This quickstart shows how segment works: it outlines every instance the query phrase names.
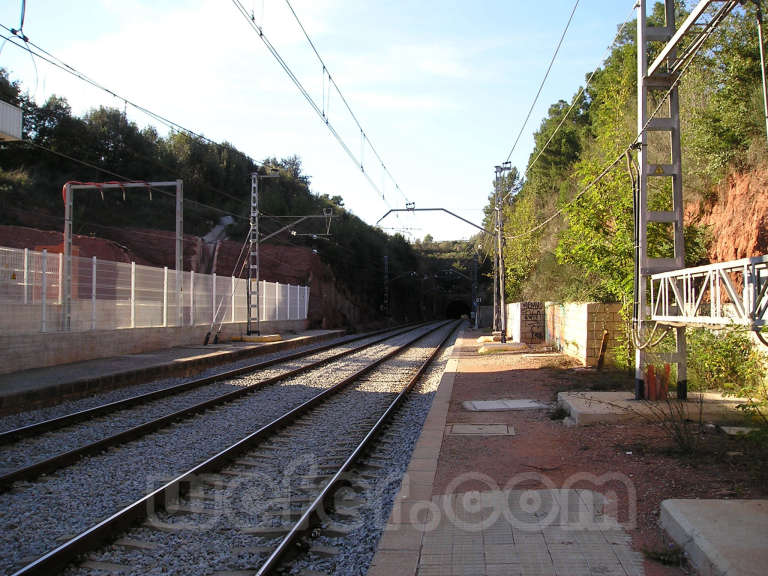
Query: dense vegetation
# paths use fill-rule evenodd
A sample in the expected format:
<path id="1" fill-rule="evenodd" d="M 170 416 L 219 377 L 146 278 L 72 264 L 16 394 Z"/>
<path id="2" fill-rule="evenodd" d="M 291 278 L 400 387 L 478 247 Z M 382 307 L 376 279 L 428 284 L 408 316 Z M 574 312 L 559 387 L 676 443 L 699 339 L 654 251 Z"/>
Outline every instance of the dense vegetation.
<path id="1" fill-rule="evenodd" d="M 228 231 L 231 238 L 242 241 L 247 236 L 250 205 L 250 173 L 277 167 L 280 178 L 263 180 L 260 191 L 261 229 L 265 236 L 289 223 L 288 215 L 322 214 L 329 209 L 334 213 L 330 236 L 325 237 L 326 221 L 318 218 L 304 222 L 295 237 L 286 232 L 274 238 L 271 242 L 304 245 L 316 250 L 368 316 L 381 311 L 384 291 L 384 255 L 389 257 L 390 278 L 429 273 L 430 264 L 402 235 L 390 236 L 370 226 L 344 208 L 342 197 L 313 194 L 299 158 L 274 159 L 258 163 L 228 143 L 220 145 L 176 131 L 162 138 L 153 127 L 140 128 L 119 110 L 100 107 L 81 117 L 74 116 L 66 100 L 55 96 L 40 106 L 30 99 L 5 71 L 0 68 L 0 98 L 23 108 L 23 143 L 1 144 L 0 173 L 1 223 L 61 230 L 63 211 L 61 188 L 66 181 L 150 180 L 157 181 L 184 179 L 185 232 L 203 235 L 227 214 L 235 219 Z M 110 237 L 110 228 L 130 227 L 174 230 L 174 193 L 131 191 L 124 194 L 117 190 L 79 195 L 75 204 L 76 233 Z M 391 300 L 399 305 L 391 311 L 400 317 L 418 318 L 418 306 L 412 297 L 414 287 L 406 282 L 391 280 Z"/>
<path id="2" fill-rule="evenodd" d="M 537 132 L 524 180 L 515 170 L 503 184 L 504 193 L 510 192 L 504 208 L 506 243 L 507 293 L 508 299 L 628 301 L 632 298 L 633 258 L 633 228 L 631 183 L 625 160 L 618 163 L 598 184 L 574 201 L 575 196 L 634 141 L 637 133 L 636 112 L 636 23 L 623 27 L 608 56 L 587 87 L 568 102 L 561 100 L 551 105 Z M 753 4 L 735 10 L 724 22 L 684 76 L 680 88 L 683 145 L 684 195 L 687 202 L 716 199 L 719 182 L 732 170 L 746 170 L 764 163 L 766 149 L 762 105 L 759 52 Z M 686 259 L 689 266 L 706 261 L 707 231 L 689 223 L 686 228 Z M 654 256 L 669 254 L 672 241 L 660 231 L 652 231 Z M 545 227 L 528 234 L 531 228 L 561 207 L 564 212 Z M 664 25 L 662 4 L 657 4 L 650 22 Z M 685 19 L 686 9 L 682 2 L 678 7 L 678 23 Z"/>

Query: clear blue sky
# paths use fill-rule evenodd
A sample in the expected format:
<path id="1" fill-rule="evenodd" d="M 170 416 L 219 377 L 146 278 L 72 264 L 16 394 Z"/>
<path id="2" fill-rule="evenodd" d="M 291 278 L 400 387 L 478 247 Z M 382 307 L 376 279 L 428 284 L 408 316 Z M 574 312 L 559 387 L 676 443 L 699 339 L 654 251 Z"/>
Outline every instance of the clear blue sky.
<path id="1" fill-rule="evenodd" d="M 545 3 L 516 0 L 439 1 L 293 0 L 294 7 L 364 129 L 404 193 L 418 207 L 445 207 L 478 224 L 492 184 L 494 166 L 507 158 L 573 6 L 573 0 L 555 0 Z M 24 31 L 31 40 L 114 91 L 182 125 L 218 141 L 226 140 L 256 159 L 300 155 L 315 192 L 344 196 L 346 206 L 369 223 L 375 223 L 389 208 L 364 179 L 229 0 L 73 0 L 69 2 L 27 0 Z M 511 162 L 523 170 L 533 145 L 532 136 L 550 104 L 561 98 L 569 100 L 593 68 L 599 65 L 621 22 L 630 15 L 634 0 L 582 0 L 549 78 Z M 0 62 L 40 103 L 53 93 L 66 97 L 78 115 L 97 105 L 124 107 L 118 100 L 38 61 L 36 72 L 29 55 L 9 44 L 0 53 Z M 317 101 L 322 102 L 322 71 L 283 0 L 241 0 Z M 408 215 L 384 220 L 382 227 L 410 227 L 415 238 L 431 233 L 437 239 L 467 238 L 474 230 L 449 216 Z M 328 114 L 356 156 L 360 156 L 360 138 L 336 96 L 331 94 Z M 403 208 L 405 203 L 364 150 L 367 172 L 384 191 L 390 207 Z M 0 23 L 18 28 L 21 0 L 7 0 L 0 4 Z M 128 107 L 128 116 L 142 127 L 151 120 Z M 157 174 L 158 179 L 176 178 L 174 174 Z"/>

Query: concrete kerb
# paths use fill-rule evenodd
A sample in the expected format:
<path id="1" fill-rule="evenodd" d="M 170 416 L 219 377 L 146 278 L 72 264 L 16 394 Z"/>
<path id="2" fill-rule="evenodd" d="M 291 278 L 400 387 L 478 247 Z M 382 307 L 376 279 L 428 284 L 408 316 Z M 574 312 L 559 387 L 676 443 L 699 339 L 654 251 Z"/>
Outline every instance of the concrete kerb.
<path id="1" fill-rule="evenodd" d="M 670 499 L 661 503 L 660 523 L 674 541 L 682 548 L 690 562 L 702 576 L 758 576 L 765 573 L 765 567 L 768 562 L 768 500 L 694 500 Z"/>
<path id="2" fill-rule="evenodd" d="M 616 391 L 600 392 L 585 391 L 581 392 L 558 392 L 558 405 L 568 412 L 572 425 L 589 425 L 597 423 L 614 424 L 642 420 L 657 420 L 665 416 L 667 412 L 677 410 L 676 399 L 670 398 L 670 404 L 668 408 L 663 401 L 652 402 L 635 400 L 632 393 L 627 391 Z M 680 408 L 689 418 L 698 420 L 700 408 L 703 419 L 724 422 L 740 421 L 744 416 L 735 408 L 746 399 L 726 397 L 716 393 L 702 393 L 700 404 L 697 398 L 698 394 L 692 396 Z"/>

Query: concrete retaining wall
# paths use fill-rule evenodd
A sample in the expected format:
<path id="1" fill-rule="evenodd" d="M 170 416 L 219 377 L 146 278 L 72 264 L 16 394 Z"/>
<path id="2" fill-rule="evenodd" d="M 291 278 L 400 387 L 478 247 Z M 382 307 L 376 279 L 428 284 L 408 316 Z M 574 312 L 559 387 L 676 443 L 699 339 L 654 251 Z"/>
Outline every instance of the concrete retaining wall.
<path id="1" fill-rule="evenodd" d="M 623 322 L 620 315 L 621 303 L 558 303 L 548 302 L 544 304 L 545 310 L 545 341 L 563 352 L 578 359 L 585 367 L 596 367 L 604 329 L 608 331 L 607 351 L 605 361 L 605 365 L 614 365 L 613 349 L 618 342 L 617 338 L 624 331 Z"/>
<path id="2" fill-rule="evenodd" d="M 507 338 L 515 342 L 520 342 L 528 344 L 536 344 L 543 343 L 545 338 L 545 307 L 543 302 L 519 302 L 507 304 Z"/>
<path id="3" fill-rule="evenodd" d="M 0 334 L 0 373 L 9 373 L 32 368 L 37 368 L 120 355 L 148 352 L 155 350 L 187 345 L 202 345 L 206 334 L 210 328 L 209 324 L 190 327 L 163 327 L 60 333 Z M 307 320 L 289 321 L 268 321 L 260 323 L 261 333 L 267 333 L 305 330 L 308 324 Z M 224 341 L 245 334 L 246 323 L 223 324 L 220 339 Z"/>

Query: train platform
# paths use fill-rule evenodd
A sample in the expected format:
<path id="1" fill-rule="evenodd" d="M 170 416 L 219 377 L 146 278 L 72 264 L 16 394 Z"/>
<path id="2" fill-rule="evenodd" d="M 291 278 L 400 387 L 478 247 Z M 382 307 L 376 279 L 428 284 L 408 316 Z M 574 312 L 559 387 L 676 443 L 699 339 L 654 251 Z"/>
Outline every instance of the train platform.
<path id="1" fill-rule="evenodd" d="M 467 330 L 458 337 L 377 548 L 367 576 L 427 576 L 431 575 L 516 576 L 552 575 L 667 576 L 687 574 L 681 568 L 654 561 L 649 550 L 675 551 L 674 544 L 664 535 L 658 519 L 664 492 L 680 492 L 681 479 L 665 477 L 647 459 L 620 445 L 615 434 L 626 434 L 627 424 L 607 424 L 583 428 L 568 427 L 556 418 L 556 396 L 571 373 L 568 358 L 559 354 L 513 352 L 488 355 L 479 353 L 478 332 Z M 673 487 L 660 490 L 666 481 Z M 725 537 L 728 530 L 718 530 Z"/>
<path id="2" fill-rule="evenodd" d="M 347 332 L 343 330 L 309 330 L 283 335 L 279 341 L 267 342 L 232 342 L 195 346 L 182 346 L 142 353 L 103 358 L 61 365 L 0 374 L 0 415 L 26 409 L 50 405 L 65 399 L 79 398 L 96 392 L 140 383 L 159 378 L 190 376 L 212 367 L 248 358 L 295 348 L 342 336 Z"/>

